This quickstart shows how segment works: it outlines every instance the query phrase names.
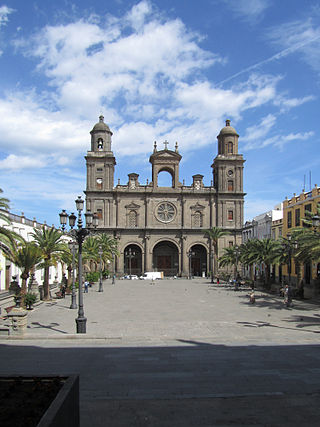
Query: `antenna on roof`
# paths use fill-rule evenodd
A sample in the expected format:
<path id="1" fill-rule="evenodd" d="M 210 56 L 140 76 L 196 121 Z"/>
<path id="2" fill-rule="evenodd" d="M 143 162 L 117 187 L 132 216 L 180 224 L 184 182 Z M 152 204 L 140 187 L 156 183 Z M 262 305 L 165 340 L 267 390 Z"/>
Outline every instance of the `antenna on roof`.
<path id="1" fill-rule="evenodd" d="M 310 192 L 312 190 L 311 183 L 311 171 L 309 171 L 309 180 Z"/>

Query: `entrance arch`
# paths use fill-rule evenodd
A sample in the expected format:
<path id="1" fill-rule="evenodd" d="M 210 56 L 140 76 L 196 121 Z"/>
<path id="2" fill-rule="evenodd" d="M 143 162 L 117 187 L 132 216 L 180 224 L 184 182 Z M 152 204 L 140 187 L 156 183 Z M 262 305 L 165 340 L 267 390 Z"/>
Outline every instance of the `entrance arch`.
<path id="1" fill-rule="evenodd" d="M 142 273 L 142 251 L 140 247 L 138 245 L 134 244 L 129 244 L 131 245 L 126 246 L 124 252 L 123 251 L 124 261 L 124 273 L 129 275 L 130 274 L 140 276 Z"/>
<path id="2" fill-rule="evenodd" d="M 164 276 L 177 276 L 179 272 L 179 252 L 177 246 L 173 243 L 169 241 L 162 241 L 155 245 L 153 252 L 153 267 L 155 271 L 163 272 Z"/>
<path id="3" fill-rule="evenodd" d="M 192 276 L 198 277 L 202 277 L 204 273 L 206 276 L 207 274 L 207 251 L 205 247 L 199 244 L 195 244 L 197 245 L 194 245 L 190 248 L 191 252 L 191 261 L 190 265 L 191 271 L 188 273 Z"/>

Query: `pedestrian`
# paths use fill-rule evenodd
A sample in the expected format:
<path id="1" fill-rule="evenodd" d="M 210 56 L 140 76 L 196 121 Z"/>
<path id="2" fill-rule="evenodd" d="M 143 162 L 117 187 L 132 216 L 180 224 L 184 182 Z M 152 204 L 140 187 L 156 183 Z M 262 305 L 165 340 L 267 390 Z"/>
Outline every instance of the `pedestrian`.
<path id="1" fill-rule="evenodd" d="M 250 303 L 253 304 L 255 303 L 255 297 L 254 290 L 252 290 L 252 292 L 250 294 Z"/>
<path id="2" fill-rule="evenodd" d="M 65 298 L 66 287 L 64 283 L 61 285 L 61 297 L 64 298 Z"/>
<path id="3" fill-rule="evenodd" d="M 89 282 L 86 280 L 85 279 L 84 286 L 84 292 L 87 293 L 88 293 Z"/>
<path id="4" fill-rule="evenodd" d="M 216 278 L 217 281 L 218 286 L 220 284 L 220 280 L 218 276 L 217 279 Z"/>

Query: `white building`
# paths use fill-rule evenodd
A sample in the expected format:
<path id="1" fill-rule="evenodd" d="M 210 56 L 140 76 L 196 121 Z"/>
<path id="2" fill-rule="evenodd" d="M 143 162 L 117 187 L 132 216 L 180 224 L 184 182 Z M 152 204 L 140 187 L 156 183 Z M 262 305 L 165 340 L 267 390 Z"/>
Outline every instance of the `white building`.
<path id="1" fill-rule="evenodd" d="M 37 222 L 35 218 L 32 220 L 26 218 L 22 212 L 21 216 L 10 213 L 8 213 L 8 216 L 11 221 L 10 225 L 0 219 L 0 226 L 13 231 L 20 235 L 27 241 L 32 241 L 33 239 L 32 234 L 35 228 L 39 229 L 43 226 L 48 227 L 45 223 L 43 224 Z M 15 265 L 6 259 L 2 251 L 0 249 L 0 292 L 9 289 L 10 283 L 12 280 L 12 276 L 17 276 L 17 280 L 20 286 L 21 284 L 21 270 Z M 62 273 L 60 265 L 56 267 L 52 266 L 50 269 L 49 279 L 51 284 L 56 279 L 61 283 Z M 39 285 L 43 285 L 43 279 L 44 271 L 42 269 L 36 271 L 35 277 Z"/>
<path id="2" fill-rule="evenodd" d="M 247 241 L 255 238 L 260 240 L 268 238 L 273 238 L 272 233 L 272 227 L 273 221 L 282 220 L 283 216 L 283 203 L 280 203 L 271 210 L 254 217 L 252 221 L 246 221 L 243 227 L 242 234 L 242 243 L 246 243 Z M 259 265 L 254 265 L 253 267 L 254 275 L 261 274 L 263 271 L 263 266 Z M 243 275 L 246 277 L 250 277 L 251 273 L 251 267 L 243 267 Z"/>
<path id="3" fill-rule="evenodd" d="M 283 218 L 283 203 L 280 203 L 271 210 L 254 217 L 252 221 L 246 221 L 243 228 L 242 235 L 242 242 L 244 243 L 251 239 L 255 238 L 259 239 L 270 238 L 272 237 L 272 222 Z"/>

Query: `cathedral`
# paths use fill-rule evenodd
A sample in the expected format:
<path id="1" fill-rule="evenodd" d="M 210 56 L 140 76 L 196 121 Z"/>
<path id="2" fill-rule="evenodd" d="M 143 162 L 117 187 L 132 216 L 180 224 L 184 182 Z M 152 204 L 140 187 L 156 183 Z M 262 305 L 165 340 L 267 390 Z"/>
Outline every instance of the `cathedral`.
<path id="1" fill-rule="evenodd" d="M 213 269 L 213 247 L 205 231 L 213 227 L 220 227 L 230 232 L 219 240 L 219 255 L 222 255 L 224 248 L 241 243 L 241 233 L 243 221 L 244 194 L 243 189 L 243 170 L 244 160 L 242 155 L 238 153 L 238 140 L 239 136 L 228 120 L 218 135 L 218 152 L 211 165 L 213 175 L 210 187 L 203 184 L 203 174 L 192 175 L 192 185 L 187 185 L 179 179 L 179 166 L 182 158 L 176 142 L 175 151 L 167 148 L 168 143 L 164 142 L 164 149 L 159 150 L 155 142 L 149 160 L 151 167 L 151 179 L 143 186 L 139 181 L 139 174 L 132 172 L 128 173 L 128 182 L 124 185 L 114 183 L 116 159 L 112 150 L 112 132 L 101 115 L 91 131 L 91 147 L 86 156 L 87 179 L 85 195 L 87 209 L 99 216 L 99 230 L 113 236 L 118 242 L 118 255 L 114 261 L 113 270 L 118 277 L 127 274 L 140 275 L 145 272 L 157 271 L 171 277 L 208 276 Z M 158 185 L 159 174 L 164 171 L 168 172 L 172 178 L 171 185 L 165 187 Z"/>

